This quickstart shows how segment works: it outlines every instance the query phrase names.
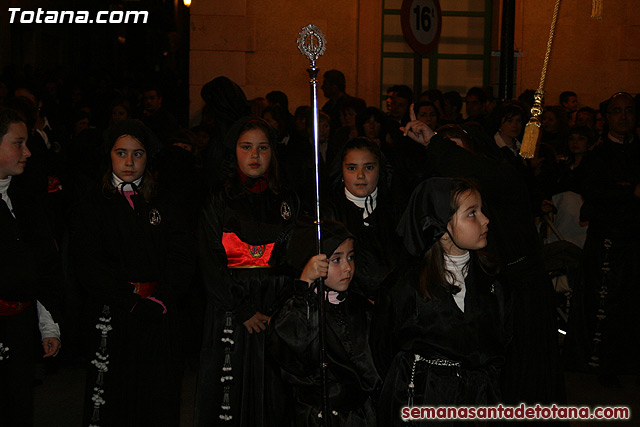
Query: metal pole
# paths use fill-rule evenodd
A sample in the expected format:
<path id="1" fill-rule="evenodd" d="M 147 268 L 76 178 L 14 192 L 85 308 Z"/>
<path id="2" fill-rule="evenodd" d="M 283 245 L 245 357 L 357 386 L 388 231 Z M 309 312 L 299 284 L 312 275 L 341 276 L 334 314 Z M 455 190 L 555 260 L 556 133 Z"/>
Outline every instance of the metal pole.
<path id="1" fill-rule="evenodd" d="M 508 100 L 514 97 L 513 91 L 514 71 L 514 38 L 515 16 L 515 0 L 503 0 L 501 35 L 500 73 L 499 78 L 499 98 L 503 100 Z"/>
<path id="2" fill-rule="evenodd" d="M 298 40 L 298 48 L 310 61 L 310 66 L 307 70 L 310 78 L 311 99 L 313 114 L 313 130 L 315 165 L 316 211 L 316 221 L 317 230 L 316 243 L 317 253 L 321 254 L 321 226 L 320 209 L 319 148 L 317 85 L 317 77 L 319 70 L 316 66 L 316 59 L 325 52 L 325 41 L 323 33 L 314 25 L 308 25 L 300 32 Z M 330 415 L 328 397 L 326 343 L 326 318 L 324 280 L 318 279 L 318 288 L 319 322 L 320 354 L 320 369 L 322 388 L 322 413 L 323 425 L 326 427 L 330 426 Z"/>

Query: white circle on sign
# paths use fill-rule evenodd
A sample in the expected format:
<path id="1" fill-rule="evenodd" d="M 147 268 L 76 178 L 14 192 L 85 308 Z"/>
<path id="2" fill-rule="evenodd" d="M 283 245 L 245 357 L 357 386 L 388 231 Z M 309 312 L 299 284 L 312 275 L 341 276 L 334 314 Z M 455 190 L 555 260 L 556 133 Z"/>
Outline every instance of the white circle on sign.
<path id="1" fill-rule="evenodd" d="M 438 33 L 439 24 L 438 13 L 433 0 L 413 0 L 410 8 L 411 16 L 411 26 L 412 32 L 417 40 L 422 44 L 427 45 L 433 42 L 434 39 Z"/>
<path id="2" fill-rule="evenodd" d="M 401 20 L 402 28 L 405 39 L 414 50 L 419 53 L 425 54 L 434 49 L 439 41 L 442 22 L 441 12 L 439 0 L 404 0 L 402 5 L 401 14 Z"/>

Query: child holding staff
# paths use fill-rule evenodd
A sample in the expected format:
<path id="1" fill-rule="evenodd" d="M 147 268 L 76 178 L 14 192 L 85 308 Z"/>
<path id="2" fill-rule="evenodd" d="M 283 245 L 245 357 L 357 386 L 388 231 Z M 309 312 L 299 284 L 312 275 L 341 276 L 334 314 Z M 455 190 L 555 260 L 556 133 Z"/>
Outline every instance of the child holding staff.
<path id="1" fill-rule="evenodd" d="M 283 378 L 293 389 L 295 426 L 323 426 L 322 399 L 323 391 L 320 368 L 320 341 L 319 332 L 318 279 L 324 278 L 327 300 L 325 301 L 327 382 L 329 415 L 329 426 L 376 426 L 374 407 L 371 399 L 377 395 L 381 382 L 374 366 L 368 342 L 371 304 L 363 296 L 348 289 L 355 272 L 354 257 L 354 238 L 341 223 L 328 220 L 322 221 L 322 254 L 313 256 L 316 227 L 312 220 L 306 220 L 296 226 L 288 251 L 289 263 L 303 272 L 295 284 L 294 294 L 272 318 L 269 345 L 270 353 L 281 367 Z"/>

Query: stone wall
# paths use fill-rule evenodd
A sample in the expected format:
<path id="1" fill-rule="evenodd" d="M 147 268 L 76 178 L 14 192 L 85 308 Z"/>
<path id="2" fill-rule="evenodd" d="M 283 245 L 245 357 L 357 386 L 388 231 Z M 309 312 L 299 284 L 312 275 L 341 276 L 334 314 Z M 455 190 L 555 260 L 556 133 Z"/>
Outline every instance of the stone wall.
<path id="1" fill-rule="evenodd" d="M 194 0 L 191 7 L 190 51 L 190 115 L 192 123 L 197 122 L 203 102 L 199 95 L 202 85 L 216 77 L 224 74 L 242 87 L 248 99 L 263 97 L 270 91 L 280 90 L 288 94 L 291 113 L 300 105 L 309 105 L 308 60 L 298 52 L 296 41 L 301 28 L 311 23 L 318 26 L 324 33 L 327 39 L 326 52 L 317 63 L 321 73 L 334 68 L 342 71 L 346 77 L 348 94 L 363 98 L 369 105 L 377 105 L 380 81 L 380 53 L 382 0 L 269 0 Z M 319 89 L 319 104 L 326 102 Z"/>
<path id="2" fill-rule="evenodd" d="M 591 0 L 562 0 L 553 47 L 552 55 L 545 84 L 547 105 L 559 105 L 559 94 L 566 89 L 577 93 L 580 106 L 597 107 L 600 101 L 604 100 L 617 91 L 640 92 L 640 16 L 637 12 L 638 0 L 604 0 L 603 20 L 591 19 Z M 538 87 L 555 0 L 538 0 L 534 1 L 519 1 L 516 17 L 516 46 L 524 55 L 519 61 L 517 81 L 519 93 L 528 88 L 534 89 Z"/>

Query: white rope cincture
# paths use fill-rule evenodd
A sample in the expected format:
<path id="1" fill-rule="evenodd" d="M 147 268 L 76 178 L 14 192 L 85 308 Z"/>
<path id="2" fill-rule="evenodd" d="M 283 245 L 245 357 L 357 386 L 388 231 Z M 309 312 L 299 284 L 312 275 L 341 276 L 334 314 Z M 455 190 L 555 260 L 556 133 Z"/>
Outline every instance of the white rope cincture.
<path id="1" fill-rule="evenodd" d="M 9 347 L 4 345 L 1 341 L 0 343 L 0 361 L 9 358 Z"/>
<path id="2" fill-rule="evenodd" d="M 93 410 L 90 427 L 99 427 L 100 415 L 100 408 L 106 403 L 103 397 L 104 391 L 103 387 L 104 383 L 104 374 L 108 372 L 109 358 L 107 351 L 107 337 L 109 332 L 113 329 L 110 323 L 111 319 L 109 306 L 104 304 L 102 314 L 97 321 L 96 328 L 101 332 L 101 338 L 98 350 L 95 354 L 96 358 L 91 361 L 91 364 L 95 366 L 98 372 L 95 385 L 93 389 L 94 392 L 91 398 L 93 402 Z"/>
<path id="3" fill-rule="evenodd" d="M 408 385 L 408 407 L 414 407 L 415 386 L 415 382 L 414 384 L 416 366 L 419 361 L 426 360 L 418 354 L 414 354 L 414 360 L 412 366 L 410 381 Z"/>
<path id="4" fill-rule="evenodd" d="M 221 383 L 225 384 L 224 387 L 223 398 L 221 406 L 222 412 L 219 416 L 219 419 L 223 421 L 230 421 L 234 418 L 231 414 L 230 395 L 231 386 L 229 383 L 233 380 L 233 376 L 230 374 L 232 370 L 231 357 L 232 346 L 234 345 L 234 341 L 232 338 L 234 332 L 233 327 L 233 312 L 226 312 L 223 330 L 224 337 L 220 340 L 225 344 L 225 356 L 222 371 L 222 375 L 220 379 Z"/>

